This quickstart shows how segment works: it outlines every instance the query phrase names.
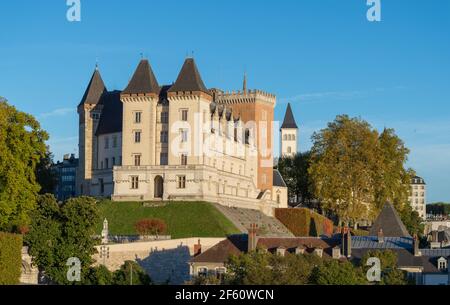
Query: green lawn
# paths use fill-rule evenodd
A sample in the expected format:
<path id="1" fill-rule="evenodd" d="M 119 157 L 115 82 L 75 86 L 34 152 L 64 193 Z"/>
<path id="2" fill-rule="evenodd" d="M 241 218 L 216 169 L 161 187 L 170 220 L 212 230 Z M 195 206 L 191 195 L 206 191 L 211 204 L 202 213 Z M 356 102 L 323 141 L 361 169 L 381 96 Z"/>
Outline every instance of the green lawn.
<path id="1" fill-rule="evenodd" d="M 159 207 L 144 207 L 142 203 L 132 202 L 118 202 L 104 201 L 99 204 L 99 208 L 102 222 L 105 218 L 108 220 L 110 234 L 115 235 L 133 235 L 137 234 L 134 228 L 135 223 L 140 220 L 146 218 L 158 218 L 164 220 L 168 227 L 168 233 L 174 239 L 192 237 L 223 237 L 230 234 L 240 233 L 238 229 L 221 213 L 211 204 L 202 202 L 170 203 L 165 206 Z M 99 235 L 102 228 L 102 223 L 96 228 Z"/>

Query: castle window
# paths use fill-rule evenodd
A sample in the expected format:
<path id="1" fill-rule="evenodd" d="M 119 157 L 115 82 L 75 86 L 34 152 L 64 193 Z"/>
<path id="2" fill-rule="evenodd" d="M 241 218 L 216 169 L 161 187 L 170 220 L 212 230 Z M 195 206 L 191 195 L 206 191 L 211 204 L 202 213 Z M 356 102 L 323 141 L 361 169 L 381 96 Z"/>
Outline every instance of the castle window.
<path id="1" fill-rule="evenodd" d="M 135 123 L 137 124 L 141 123 L 142 112 L 135 112 Z"/>
<path id="2" fill-rule="evenodd" d="M 100 118 L 100 114 L 98 113 L 92 113 L 92 118 L 95 120 L 99 120 Z"/>
<path id="3" fill-rule="evenodd" d="M 296 140 L 296 136 L 294 135 L 292 135 L 292 140 L 295 141 Z"/>
<path id="4" fill-rule="evenodd" d="M 131 176 L 131 189 L 139 189 L 139 177 L 137 176 Z"/>
<path id="5" fill-rule="evenodd" d="M 287 139 L 287 135 L 285 133 L 284 138 L 285 142 Z"/>
<path id="6" fill-rule="evenodd" d="M 182 166 L 186 166 L 188 161 L 188 158 L 186 154 L 182 154 L 181 157 L 181 164 Z"/>
<path id="7" fill-rule="evenodd" d="M 166 131 L 162 131 L 160 137 L 160 142 L 163 143 L 168 143 L 168 132 Z"/>
<path id="8" fill-rule="evenodd" d="M 160 156 L 160 165 L 168 165 L 168 154 L 166 153 L 161 153 Z"/>
<path id="9" fill-rule="evenodd" d="M 135 143 L 140 143 L 141 141 L 141 131 L 135 131 Z"/>
<path id="10" fill-rule="evenodd" d="M 113 141 L 113 145 L 112 143 L 113 147 L 113 148 L 117 148 L 118 143 L 117 142 L 118 139 L 117 136 L 114 136 L 112 137 Z"/>
<path id="11" fill-rule="evenodd" d="M 188 130 L 186 129 L 180 129 L 181 138 L 181 142 L 183 143 L 187 143 L 188 141 Z"/>
<path id="12" fill-rule="evenodd" d="M 186 176 L 178 176 L 177 179 L 177 188 L 180 189 L 185 189 L 186 187 Z"/>
<path id="13" fill-rule="evenodd" d="M 169 112 L 162 112 L 161 115 L 161 123 L 166 124 L 167 124 L 169 120 L 168 113 Z"/>
<path id="14" fill-rule="evenodd" d="M 104 148 L 107 149 L 109 149 L 109 138 L 107 137 L 105 137 L 105 144 Z"/>
<path id="15" fill-rule="evenodd" d="M 108 169 L 109 167 L 109 159 L 107 158 L 105 158 L 105 169 Z"/>
<path id="16" fill-rule="evenodd" d="M 184 121 L 188 121 L 188 111 L 187 109 L 183 109 L 182 111 L 181 109 L 181 120 Z"/>
<path id="17" fill-rule="evenodd" d="M 277 202 L 279 205 L 281 201 L 280 196 L 281 195 L 277 194 Z"/>
<path id="18" fill-rule="evenodd" d="M 116 164 L 116 159 L 114 156 L 112 159 L 112 165 L 115 166 Z"/>
<path id="19" fill-rule="evenodd" d="M 288 153 L 291 153 L 292 152 L 292 148 L 290 147 L 288 147 L 287 150 Z"/>
<path id="20" fill-rule="evenodd" d="M 444 271 L 447 270 L 447 260 L 443 257 L 438 260 L 438 268 L 440 271 Z"/>
<path id="21" fill-rule="evenodd" d="M 141 166 L 141 156 L 140 154 L 136 154 L 135 156 L 134 154 L 134 165 L 137 166 Z"/>

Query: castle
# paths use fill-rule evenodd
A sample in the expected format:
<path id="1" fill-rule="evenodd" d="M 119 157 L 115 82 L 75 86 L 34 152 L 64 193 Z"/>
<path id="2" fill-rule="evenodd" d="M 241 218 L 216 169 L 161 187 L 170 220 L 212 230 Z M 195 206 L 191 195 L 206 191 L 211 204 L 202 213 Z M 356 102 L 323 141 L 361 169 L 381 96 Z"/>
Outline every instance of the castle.
<path id="1" fill-rule="evenodd" d="M 273 215 L 274 209 L 288 207 L 288 191 L 285 183 L 279 172 L 273 169 L 273 125 L 276 96 L 259 90 L 248 90 L 245 77 L 242 91 L 227 93 L 217 89 L 207 89 L 193 58 L 186 58 L 175 84 L 159 86 L 148 60 L 142 59 L 128 85 L 123 91 L 108 91 L 97 67 L 78 107 L 79 121 L 79 166 L 77 172 L 77 195 L 108 197 L 116 201 L 152 201 L 156 200 L 191 201 L 206 201 L 236 207 L 259 210 L 268 215 Z M 291 110 L 288 106 L 289 116 L 293 119 Z M 286 130 L 292 130 L 294 126 L 290 124 Z"/>

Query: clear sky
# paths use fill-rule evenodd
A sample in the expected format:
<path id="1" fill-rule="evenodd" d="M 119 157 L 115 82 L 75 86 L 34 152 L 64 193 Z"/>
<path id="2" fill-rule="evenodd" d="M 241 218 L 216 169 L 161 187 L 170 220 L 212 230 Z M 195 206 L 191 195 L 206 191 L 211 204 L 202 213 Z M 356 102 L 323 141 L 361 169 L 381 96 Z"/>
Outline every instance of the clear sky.
<path id="1" fill-rule="evenodd" d="M 310 149 L 312 133 L 324 127 L 340 113 L 363 117 L 378 129 L 393 127 L 411 150 L 408 164 L 427 180 L 429 192 L 428 201 L 450 200 L 450 0 L 382 0 L 382 22 L 368 23 L 366 0 L 177 0 L 162 1 L 150 0 L 81 0 L 81 22 L 68 23 L 66 0 L 17 0 L 0 2 L 0 94 L 20 109 L 36 116 L 51 136 L 49 143 L 58 160 L 63 154 L 77 152 L 78 128 L 76 109 L 98 59 L 102 75 L 109 90 L 125 88 L 142 54 L 149 58 L 159 82 L 167 85 L 174 81 L 186 55 L 193 52 L 206 86 L 234 90 L 241 89 L 243 73 L 247 70 L 249 86 L 277 94 L 276 120 L 282 120 L 287 103 L 291 101 L 301 134 L 300 150 Z"/>

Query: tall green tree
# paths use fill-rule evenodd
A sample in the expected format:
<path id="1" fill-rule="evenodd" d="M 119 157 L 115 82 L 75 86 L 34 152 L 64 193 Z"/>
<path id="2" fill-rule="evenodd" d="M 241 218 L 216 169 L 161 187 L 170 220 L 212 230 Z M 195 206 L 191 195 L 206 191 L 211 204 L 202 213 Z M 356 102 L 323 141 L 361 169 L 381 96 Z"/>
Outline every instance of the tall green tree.
<path id="1" fill-rule="evenodd" d="M 376 283 L 382 285 L 405 285 L 409 284 L 407 273 L 397 268 L 398 256 L 396 253 L 391 250 L 379 251 L 381 250 L 376 250 L 372 251 L 368 251 L 362 258 L 361 261 L 361 265 L 365 273 L 369 270 L 370 266 L 366 266 L 368 259 L 372 257 L 380 258 L 381 268 L 381 282 Z"/>
<path id="2" fill-rule="evenodd" d="M 387 201 L 392 202 L 400 212 L 407 206 L 410 179 L 415 172 L 405 167 L 409 151 L 399 137 L 395 135 L 394 130 L 386 129 L 380 134 L 365 121 L 359 118 L 351 118 L 346 115 L 339 116 L 324 129 L 314 134 L 312 138 L 314 143 L 311 153 L 311 164 L 309 169 L 314 195 L 320 201 L 323 208 L 338 217 L 341 223 L 356 223 L 360 220 L 373 220 Z"/>
<path id="3" fill-rule="evenodd" d="M 366 204 L 374 201 L 374 189 L 373 172 L 377 165 L 377 158 L 376 149 L 378 145 L 378 133 L 372 129 L 368 123 L 358 118 L 351 118 L 344 115 L 337 117 L 335 121 L 329 123 L 327 128 L 315 133 L 312 138 L 314 143 L 311 153 L 311 164 L 309 171 L 313 184 L 315 197 L 320 200 L 323 208 L 334 213 L 341 221 L 346 222 L 356 221 L 369 215 L 369 206 Z"/>
<path id="4" fill-rule="evenodd" d="M 53 160 L 53 155 L 50 151 L 48 145 L 44 156 L 36 166 L 36 178 L 38 183 L 41 187 L 39 194 L 54 194 L 57 183 L 57 178 L 56 171 L 52 170 Z"/>
<path id="5" fill-rule="evenodd" d="M 95 226 L 100 220 L 99 213 L 94 199 L 87 197 L 71 198 L 61 206 L 58 205 L 56 200 L 53 195 L 46 194 L 40 197 L 38 201 L 38 208 L 32 213 L 33 219 L 29 232 L 26 236 L 26 242 L 36 265 L 49 277 L 51 281 L 60 284 L 70 284 L 67 279 L 68 266 L 66 265 L 69 258 L 76 257 L 81 261 L 81 273 L 82 279 L 91 272 L 90 268 L 93 262 L 92 256 L 95 252 L 96 241 L 93 237 L 95 234 Z"/>
<path id="6" fill-rule="evenodd" d="M 46 149 L 45 141 L 48 139 L 47 133 L 41 129 L 40 124 L 30 115 L 20 111 L 8 104 L 5 99 L 0 98 L 0 230 L 12 231 L 20 227 L 28 225 L 30 221 L 29 212 L 35 208 L 37 195 L 40 190 L 40 187 L 36 179 L 36 167 L 40 160 L 45 157 Z"/>
<path id="7" fill-rule="evenodd" d="M 299 203 L 309 206 L 313 197 L 311 193 L 311 184 L 308 169 L 310 165 L 311 152 L 306 152 L 304 153 L 300 153 L 292 157 L 283 157 L 279 159 L 278 165 L 278 169 L 285 180 L 288 187 L 289 193 L 289 197 L 297 197 L 300 201 Z"/>
<path id="8" fill-rule="evenodd" d="M 318 285 L 366 285 L 367 281 L 365 276 L 361 268 L 355 266 L 351 263 L 347 261 L 342 262 L 335 260 L 329 260 L 320 265 L 314 269 L 312 279 L 312 283 Z"/>

